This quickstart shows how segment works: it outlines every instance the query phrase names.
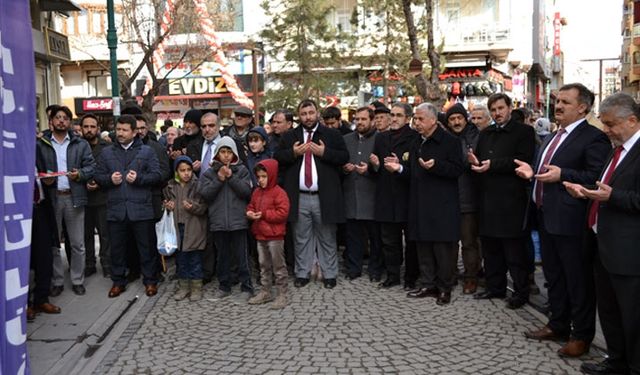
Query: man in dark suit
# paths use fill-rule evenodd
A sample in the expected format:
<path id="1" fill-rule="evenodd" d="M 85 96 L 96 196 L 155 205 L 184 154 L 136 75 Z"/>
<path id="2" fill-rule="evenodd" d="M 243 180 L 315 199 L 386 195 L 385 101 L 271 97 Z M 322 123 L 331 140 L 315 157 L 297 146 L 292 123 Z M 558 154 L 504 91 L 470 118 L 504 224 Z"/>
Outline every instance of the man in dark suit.
<path id="1" fill-rule="evenodd" d="M 454 267 L 460 236 L 461 220 L 458 191 L 458 177 L 463 173 L 463 159 L 460 153 L 460 142 L 437 124 L 438 110 L 428 102 L 417 106 L 414 118 L 414 125 L 420 136 L 412 145 L 407 160 L 403 160 L 402 165 L 395 163 L 391 167 L 410 179 L 410 189 L 408 227 L 409 238 L 416 242 L 417 254 L 420 270 L 417 288 L 406 295 L 411 298 L 437 297 L 437 305 L 450 304 L 451 294 L 455 279 Z"/>
<path id="2" fill-rule="evenodd" d="M 600 363 L 582 363 L 581 371 L 588 374 L 640 374 L 640 267 L 640 252 L 637 247 L 640 242 L 640 141 L 640 107 L 629 94 L 617 93 L 606 98 L 600 105 L 600 119 L 604 125 L 603 129 L 615 148 L 606 163 L 595 189 L 568 182 L 563 183 L 573 196 L 592 200 L 588 210 L 588 225 L 587 236 L 590 249 L 594 250 L 596 293 L 598 301 L 598 312 L 608 351 L 608 358 Z"/>
<path id="3" fill-rule="evenodd" d="M 337 257 L 336 224 L 345 222 L 343 194 L 341 184 L 341 167 L 349 161 L 349 154 L 341 134 L 336 130 L 320 125 L 317 105 L 313 100 L 305 99 L 297 106 L 301 126 L 284 134 L 275 157 L 284 167 L 284 188 L 289 196 L 290 204 L 289 221 L 293 222 L 296 261 L 295 266 L 296 279 L 294 284 L 297 288 L 305 286 L 308 282 L 316 250 L 323 275 L 325 288 L 335 288 L 338 270 Z"/>
<path id="4" fill-rule="evenodd" d="M 527 338 L 541 340 L 556 340 L 570 338 L 569 342 L 557 352 L 563 356 L 578 357 L 587 352 L 595 333 L 595 299 L 591 261 L 583 247 L 584 222 L 587 206 L 587 201 L 572 198 L 561 183 L 565 181 L 574 183 L 591 185 L 595 183 L 611 148 L 609 141 L 604 133 L 587 122 L 584 117 L 589 113 L 594 100 L 594 94 L 582 84 L 574 83 L 560 87 L 555 106 L 555 118 L 560 128 L 544 140 L 533 167 L 527 163 L 517 160 L 516 174 L 527 180 L 534 178 L 531 209 L 535 210 L 539 231 L 544 274 L 547 282 L 551 316 L 547 325 L 537 330 L 525 332 Z"/>
<path id="5" fill-rule="evenodd" d="M 532 127 L 511 120 L 511 100 L 506 94 L 492 94 L 488 100 L 488 106 L 495 123 L 481 132 L 475 154 L 471 149 L 468 155 L 472 171 L 479 173 L 479 231 L 481 239 L 486 279 L 486 291 L 473 296 L 478 299 L 505 298 L 507 283 L 506 273 L 508 269 L 514 284 L 514 294 L 507 302 L 507 307 L 514 309 L 522 307 L 528 300 L 529 294 L 527 258 L 524 225 L 526 208 L 528 203 L 527 182 L 518 177 L 515 172 L 516 166 L 514 159 L 532 162 L 535 146 L 534 131 Z"/>

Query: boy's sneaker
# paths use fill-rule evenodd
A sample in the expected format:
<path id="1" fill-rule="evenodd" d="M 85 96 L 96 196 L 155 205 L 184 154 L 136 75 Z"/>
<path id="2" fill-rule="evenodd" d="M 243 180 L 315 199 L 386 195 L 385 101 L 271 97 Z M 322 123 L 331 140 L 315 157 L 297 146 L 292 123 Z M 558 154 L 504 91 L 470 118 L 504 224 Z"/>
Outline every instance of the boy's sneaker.
<path id="1" fill-rule="evenodd" d="M 178 281 L 176 290 L 174 296 L 174 300 L 179 301 L 183 300 L 187 297 L 188 297 L 190 293 L 189 286 L 189 280 L 181 279 L 178 280 Z"/>
<path id="2" fill-rule="evenodd" d="M 195 302 L 201 300 L 202 298 L 202 280 L 191 280 L 190 287 L 190 296 L 189 298 L 191 302 Z"/>
<path id="3" fill-rule="evenodd" d="M 283 309 L 287 304 L 287 299 L 285 295 L 281 294 L 279 294 L 276 298 L 274 302 L 270 307 L 270 308 L 275 310 L 278 309 Z"/>
<path id="4" fill-rule="evenodd" d="M 227 297 L 231 295 L 231 291 L 227 291 L 223 290 L 219 289 L 221 290 L 218 290 L 215 296 L 216 299 L 222 299 Z"/>
<path id="5" fill-rule="evenodd" d="M 271 293 L 265 290 L 261 290 L 258 294 L 248 300 L 248 303 L 252 305 L 264 304 L 272 300 L 272 298 Z"/>

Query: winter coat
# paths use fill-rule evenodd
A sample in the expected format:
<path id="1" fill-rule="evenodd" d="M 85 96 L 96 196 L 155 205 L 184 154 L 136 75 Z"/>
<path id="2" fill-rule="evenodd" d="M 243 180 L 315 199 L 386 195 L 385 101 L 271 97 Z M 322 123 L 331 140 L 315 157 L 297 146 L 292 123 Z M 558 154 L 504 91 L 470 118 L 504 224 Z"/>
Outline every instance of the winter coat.
<path id="1" fill-rule="evenodd" d="M 76 169 L 80 172 L 78 181 L 74 181 L 69 178 L 69 182 L 73 206 L 78 207 L 85 206 L 88 201 L 86 183 L 93 177 L 95 170 L 95 160 L 92 154 L 90 146 L 86 140 L 69 132 L 70 141 L 67 150 L 67 163 L 66 170 L 69 171 Z M 56 172 L 60 170 L 57 165 L 56 152 L 51 142 L 53 142 L 51 132 L 38 140 L 36 145 L 40 150 L 43 160 L 44 167 L 46 171 Z M 43 185 L 44 188 L 48 190 L 53 200 L 54 206 L 57 198 L 55 191 L 57 188 L 57 180 L 51 185 Z"/>
<path id="2" fill-rule="evenodd" d="M 459 197 L 461 213 L 473 213 L 477 211 L 478 189 L 478 178 L 477 174 L 471 170 L 467 155 L 470 149 L 476 150 L 480 132 L 476 126 L 470 123 L 458 134 L 451 132 L 459 141 L 464 165 L 464 171 L 458 180 Z"/>
<path id="3" fill-rule="evenodd" d="M 225 136 L 218 143 L 216 149 L 216 155 L 213 160 L 212 165 L 199 180 L 198 191 L 208 205 L 209 227 L 210 231 L 232 231 L 248 229 L 248 222 L 246 216 L 246 207 L 251 195 L 251 182 L 247 168 L 243 164 L 239 157 L 235 141 L 229 137 Z M 218 176 L 218 172 L 223 166 L 218 157 L 219 150 L 223 147 L 228 147 L 233 151 L 234 159 L 229 166 L 232 172 L 232 176 L 221 182 Z"/>
<path id="4" fill-rule="evenodd" d="M 152 189 L 163 179 L 155 152 L 148 146 L 144 145 L 140 139 L 136 137 L 127 151 L 117 142 L 105 148 L 99 156 L 97 168 L 94 178 L 98 185 L 107 192 L 107 221 L 125 221 L 125 219 L 132 221 L 152 220 L 154 216 L 152 201 Z M 121 184 L 115 186 L 110 178 L 115 171 L 121 172 L 123 180 Z M 126 175 L 131 170 L 137 171 L 137 179 L 132 183 L 126 182 Z"/>
<path id="5" fill-rule="evenodd" d="M 147 136 L 142 140 L 144 144 L 152 148 L 157 155 L 160 171 L 162 178 L 157 185 L 153 187 L 152 194 L 152 201 L 154 212 L 154 219 L 159 220 L 162 215 L 162 190 L 173 175 L 170 165 L 170 161 L 165 149 L 161 144 Z M 150 131 L 148 134 L 152 134 Z"/>
<path id="6" fill-rule="evenodd" d="M 252 185 L 254 188 L 258 186 L 254 171 L 254 168 L 260 161 L 272 158 L 273 154 L 270 147 L 269 142 L 269 138 L 264 128 L 259 126 L 260 127 L 255 127 L 250 130 L 249 133 L 257 133 L 265 140 L 265 144 L 263 152 L 258 153 L 253 153 L 250 148 L 248 148 L 247 159 L 247 168 L 252 181 Z"/>
<path id="7" fill-rule="evenodd" d="M 193 174 L 192 179 L 184 186 L 174 179 L 169 181 L 167 185 L 163 190 L 163 195 L 166 200 L 173 201 L 176 208 L 173 210 L 176 233 L 179 233 L 178 224 L 183 222 L 184 226 L 184 234 L 182 243 L 180 243 L 180 238 L 178 238 L 180 251 L 204 250 L 206 246 L 207 230 L 207 220 L 206 216 L 207 209 L 207 205 L 197 191 L 198 184 L 197 177 Z M 183 200 L 189 200 L 193 205 L 191 209 L 187 209 L 182 206 Z"/>
<path id="8" fill-rule="evenodd" d="M 345 202 L 345 216 L 348 219 L 365 220 L 374 220 L 375 212 L 376 177 L 368 171 L 361 175 L 357 171 L 352 171 L 345 176 L 343 182 Z M 357 165 L 363 162 L 370 166 L 369 158 L 373 150 L 376 132 L 373 128 L 369 133 L 361 137 L 358 132 L 353 132 L 345 135 L 344 140 L 350 156 L 349 163 Z"/>
<path id="9" fill-rule="evenodd" d="M 256 239 L 260 241 L 283 240 L 286 233 L 286 225 L 290 206 L 288 197 L 286 193 L 281 187 L 277 185 L 278 163 L 275 159 L 267 159 L 257 163 L 264 166 L 267 173 L 268 179 L 266 188 L 257 187 L 252 194 L 251 201 L 247 207 L 247 211 L 259 212 L 263 213 L 260 219 L 253 221 L 251 229 Z"/>
<path id="10" fill-rule="evenodd" d="M 93 207 L 106 205 L 107 195 L 105 191 L 99 187 L 97 190 L 91 191 L 87 191 L 88 202 L 87 205 Z M 97 161 L 100 154 L 104 149 L 111 145 L 102 139 L 98 138 L 98 143 L 95 145 L 90 145 L 92 154 L 95 160 Z M 94 179 L 92 178 L 90 181 Z"/>

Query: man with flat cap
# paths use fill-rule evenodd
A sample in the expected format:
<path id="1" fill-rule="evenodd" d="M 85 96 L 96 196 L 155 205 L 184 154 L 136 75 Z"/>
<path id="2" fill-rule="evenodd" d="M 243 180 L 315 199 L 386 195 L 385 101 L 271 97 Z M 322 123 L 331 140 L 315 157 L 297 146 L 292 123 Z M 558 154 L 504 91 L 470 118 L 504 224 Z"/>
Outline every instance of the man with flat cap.
<path id="1" fill-rule="evenodd" d="M 247 150 L 248 150 L 247 136 L 249 132 L 255 125 L 253 121 L 254 115 L 253 111 L 249 107 L 239 106 L 234 111 L 234 118 L 233 125 L 227 128 L 223 132 L 223 136 L 229 136 L 235 141 L 238 146 L 242 145 L 242 152 L 241 159 L 246 159 Z"/>
<path id="2" fill-rule="evenodd" d="M 391 113 L 390 109 L 381 102 L 376 101 L 371 104 L 374 111 L 374 118 L 373 122 L 378 132 L 384 132 L 390 129 L 391 120 L 390 113 Z"/>

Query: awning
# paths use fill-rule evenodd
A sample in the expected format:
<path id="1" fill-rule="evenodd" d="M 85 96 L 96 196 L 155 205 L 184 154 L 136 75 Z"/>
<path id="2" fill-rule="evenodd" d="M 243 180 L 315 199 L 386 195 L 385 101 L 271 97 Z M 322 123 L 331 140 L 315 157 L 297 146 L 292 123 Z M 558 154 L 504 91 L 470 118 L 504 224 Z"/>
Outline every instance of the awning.
<path id="1" fill-rule="evenodd" d="M 57 11 L 61 12 L 68 11 L 82 11 L 82 8 L 73 1 L 71 0 L 41 0 L 39 3 L 41 11 Z"/>

